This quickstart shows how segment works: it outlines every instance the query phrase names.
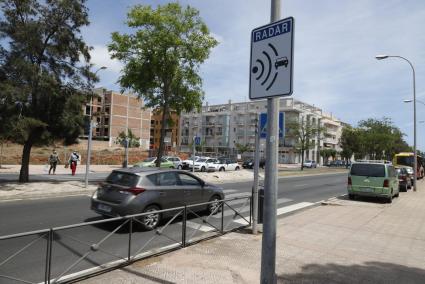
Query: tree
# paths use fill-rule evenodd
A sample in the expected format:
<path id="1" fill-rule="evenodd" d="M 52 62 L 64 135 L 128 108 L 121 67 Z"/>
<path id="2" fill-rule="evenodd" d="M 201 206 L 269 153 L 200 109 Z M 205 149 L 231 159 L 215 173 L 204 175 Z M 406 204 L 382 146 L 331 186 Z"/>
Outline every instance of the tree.
<path id="1" fill-rule="evenodd" d="M 342 130 L 341 138 L 340 143 L 341 149 L 342 147 L 341 155 L 347 162 L 350 160 L 354 153 L 359 152 L 359 140 L 358 131 L 350 126 L 344 126 Z"/>
<path id="2" fill-rule="evenodd" d="M 242 154 L 251 150 L 251 146 L 250 148 L 249 144 L 241 144 L 237 143 L 235 144 L 237 151 L 238 149 L 238 153 Z"/>
<path id="3" fill-rule="evenodd" d="M 140 138 L 135 136 L 131 129 L 128 129 L 128 135 L 126 135 L 125 131 L 123 131 L 119 133 L 117 138 L 116 139 L 116 143 L 126 145 L 124 144 L 127 137 L 128 141 L 128 147 L 131 148 L 140 147 Z"/>
<path id="4" fill-rule="evenodd" d="M 86 0 L 40 1 L 42 0 L 2 0 L 1 5 L 3 16 L 0 21 L 1 48 L 0 53 L 0 86 L 2 90 L 2 98 L 7 102 L 9 106 L 18 105 L 19 109 L 8 107 L 8 122 L 14 130 L 12 141 L 24 144 L 19 182 L 27 182 L 29 178 L 28 167 L 32 145 L 44 145 L 58 139 L 64 139 L 65 143 L 73 143 L 81 132 L 83 124 L 82 106 L 86 100 L 86 96 L 90 88 L 88 78 L 93 82 L 96 78 L 89 70 L 90 50 L 81 37 L 80 28 L 89 24 L 87 9 L 84 4 Z"/>
<path id="5" fill-rule="evenodd" d="M 209 33 L 207 26 L 201 19 L 197 10 L 188 6 L 183 8 L 177 3 L 170 3 L 163 6 L 159 5 L 155 11 L 151 6 L 137 5 L 129 11 L 127 25 L 136 32 L 128 34 L 112 33 L 112 42 L 108 47 L 113 57 L 125 63 L 119 82 L 123 90 L 129 89 L 143 98 L 147 107 L 156 108 L 162 110 L 162 120 L 159 149 L 158 149 L 156 166 L 160 166 L 160 159 L 164 152 L 165 123 L 170 115 L 170 111 L 176 111 L 177 115 L 184 111 L 188 112 L 201 107 L 203 98 L 202 81 L 199 75 L 199 66 L 209 57 L 210 51 L 218 42 Z"/>
<path id="6" fill-rule="evenodd" d="M 369 118 L 369 119 L 360 121 L 358 129 L 359 138 L 361 142 L 363 150 L 371 159 L 384 159 L 391 160 L 395 153 L 401 152 L 409 150 L 409 146 L 403 139 L 404 134 L 392 123 L 391 119 L 385 117 L 381 120 Z"/>
<path id="7" fill-rule="evenodd" d="M 317 135 L 325 131 L 324 128 L 312 123 L 307 119 L 303 119 L 300 121 L 294 120 L 288 122 L 287 127 L 288 131 L 287 132 L 288 136 L 294 137 L 296 140 L 295 149 L 301 153 L 301 171 L 304 167 L 304 152 L 314 147 L 315 145 L 314 139 L 317 139 Z"/>

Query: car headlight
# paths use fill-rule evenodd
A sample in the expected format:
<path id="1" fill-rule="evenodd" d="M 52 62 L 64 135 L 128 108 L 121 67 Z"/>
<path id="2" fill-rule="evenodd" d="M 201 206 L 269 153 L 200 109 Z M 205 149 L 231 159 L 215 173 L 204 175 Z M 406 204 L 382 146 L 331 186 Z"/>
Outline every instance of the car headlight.
<path id="1" fill-rule="evenodd" d="M 250 162 L 249 165 L 252 165 L 252 162 Z"/>

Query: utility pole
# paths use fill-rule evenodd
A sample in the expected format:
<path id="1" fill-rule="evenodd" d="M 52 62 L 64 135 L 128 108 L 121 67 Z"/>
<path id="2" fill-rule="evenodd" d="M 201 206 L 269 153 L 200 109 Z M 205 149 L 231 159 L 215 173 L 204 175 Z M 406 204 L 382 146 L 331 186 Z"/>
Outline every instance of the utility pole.
<path id="1" fill-rule="evenodd" d="M 258 222 L 258 196 L 259 174 L 259 165 L 260 131 L 260 126 L 258 117 L 258 113 L 257 115 L 256 121 L 255 138 L 255 142 L 254 163 L 254 176 L 253 193 L 252 197 L 253 199 L 252 203 L 253 209 L 253 217 L 252 232 L 255 236 L 258 232 L 257 226 Z"/>
<path id="2" fill-rule="evenodd" d="M 128 129 L 129 109 L 129 94 L 127 94 L 127 110 L 126 121 L 126 125 L 125 134 L 126 132 L 125 139 L 125 159 L 123 165 L 124 168 L 127 168 L 128 166 L 128 153 L 129 143 L 129 139 L 128 135 L 129 135 Z"/>
<path id="3" fill-rule="evenodd" d="M 262 245 L 261 266 L 261 272 L 260 283 L 265 284 L 273 284 L 277 281 L 275 269 L 276 263 L 276 214 L 277 212 L 276 205 L 278 181 L 277 176 L 277 164 L 278 148 L 279 132 L 278 128 L 279 114 L 279 97 L 274 97 L 272 98 L 267 98 L 267 129 L 266 152 L 265 190 L 264 198 L 263 231 Z M 271 21 L 272 23 L 280 19 L 281 0 L 271 0 Z"/>
<path id="4" fill-rule="evenodd" d="M 85 181 L 85 188 L 89 187 L 88 186 L 88 181 L 90 164 L 91 156 L 92 133 L 93 124 L 92 119 L 93 97 L 93 92 L 90 99 L 89 124 L 89 135 L 88 140 L 87 157 L 86 162 Z M 102 66 L 94 72 L 95 77 L 99 71 L 102 70 L 107 69 L 107 67 L 103 66 Z"/>

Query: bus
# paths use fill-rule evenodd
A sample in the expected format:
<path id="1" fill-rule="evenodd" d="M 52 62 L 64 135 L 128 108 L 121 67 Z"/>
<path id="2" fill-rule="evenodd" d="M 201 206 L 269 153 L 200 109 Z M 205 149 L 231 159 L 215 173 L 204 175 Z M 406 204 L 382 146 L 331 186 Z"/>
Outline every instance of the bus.
<path id="1" fill-rule="evenodd" d="M 403 152 L 401 153 L 395 154 L 393 161 L 394 166 L 408 166 L 413 168 L 414 167 L 413 163 L 414 159 L 414 153 L 410 152 Z M 424 177 L 424 159 L 421 155 L 417 155 L 417 178 L 420 179 Z"/>

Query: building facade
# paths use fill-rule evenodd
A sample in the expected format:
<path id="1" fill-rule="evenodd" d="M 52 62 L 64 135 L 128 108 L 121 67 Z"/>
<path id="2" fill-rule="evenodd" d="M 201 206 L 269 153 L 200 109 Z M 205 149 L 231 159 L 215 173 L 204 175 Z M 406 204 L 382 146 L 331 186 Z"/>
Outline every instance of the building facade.
<path id="1" fill-rule="evenodd" d="M 200 113 L 182 113 L 180 120 L 180 150 L 189 152 L 193 137 L 200 135 L 202 151 L 206 154 L 234 154 L 237 150 L 237 144 L 248 145 L 253 151 L 255 147 L 255 139 L 256 127 L 259 114 L 267 112 L 267 100 L 260 100 L 240 103 L 232 103 L 230 100 L 227 104 L 215 105 L 204 105 Z M 342 133 L 342 122 L 336 118 L 331 114 L 325 113 L 322 109 L 306 103 L 298 101 L 292 98 L 282 98 L 280 101 L 280 111 L 284 113 L 284 122 L 291 121 L 303 121 L 307 120 L 312 124 L 323 127 L 325 131 L 313 139 L 315 146 L 311 149 L 305 150 L 305 159 L 312 159 L 321 162 L 323 162 L 319 154 L 321 149 L 330 148 L 340 151 L 339 141 Z M 295 146 L 297 142 L 295 138 L 288 135 L 288 129 L 284 128 L 284 138 L 279 139 L 279 163 L 300 163 L 302 154 L 296 151 Z M 265 152 L 265 140 L 260 138 L 260 152 L 263 156 Z M 246 155 L 253 155 L 252 151 Z"/>
<path id="2" fill-rule="evenodd" d="M 167 122 L 165 129 L 165 136 L 164 140 L 165 144 L 165 152 L 175 152 L 177 147 L 179 144 L 179 117 L 176 112 L 171 112 L 171 122 Z M 162 121 L 162 112 L 157 110 L 152 112 L 151 120 L 150 137 L 150 149 L 155 150 L 159 149 L 161 131 Z"/>
<path id="3" fill-rule="evenodd" d="M 91 102 L 85 106 L 86 124 L 84 136 L 86 138 L 88 134 L 88 125 L 90 114 L 92 114 L 92 120 L 96 122 L 97 126 L 93 130 L 93 139 L 108 141 L 109 147 L 117 145 L 116 139 L 121 132 L 126 132 L 126 129 L 130 129 L 136 137 L 139 137 L 140 147 L 144 150 L 149 150 L 150 134 L 151 109 L 144 109 L 143 101 L 139 99 L 136 95 L 128 94 L 123 94 L 100 88 L 95 90 L 96 95 Z"/>

